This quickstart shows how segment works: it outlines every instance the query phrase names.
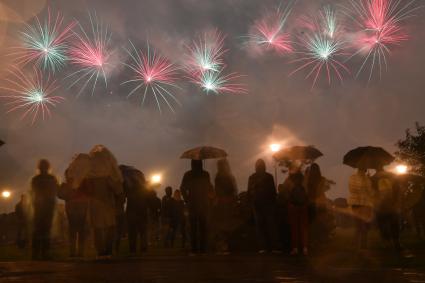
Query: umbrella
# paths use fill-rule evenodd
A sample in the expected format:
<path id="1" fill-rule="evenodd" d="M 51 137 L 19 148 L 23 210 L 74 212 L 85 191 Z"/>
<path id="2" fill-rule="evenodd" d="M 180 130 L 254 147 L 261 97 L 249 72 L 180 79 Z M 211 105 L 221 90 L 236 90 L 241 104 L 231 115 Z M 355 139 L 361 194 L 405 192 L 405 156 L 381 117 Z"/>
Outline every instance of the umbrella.
<path id="1" fill-rule="evenodd" d="M 200 147 L 194 148 L 187 151 L 182 154 L 180 158 L 185 159 L 199 160 L 210 159 L 214 159 L 223 158 L 227 157 L 228 154 L 223 150 L 218 148 L 207 146 L 202 146 Z"/>
<path id="2" fill-rule="evenodd" d="M 4 141 L 0 140 L 0 147 L 4 145 L 6 143 Z"/>
<path id="3" fill-rule="evenodd" d="M 343 164 L 356 168 L 375 169 L 392 163 L 396 159 L 392 155 L 382 148 L 380 147 L 364 146 L 366 147 L 359 147 L 350 151 L 344 156 L 343 160 Z"/>
<path id="4" fill-rule="evenodd" d="M 292 146 L 294 147 L 285 148 L 274 154 L 273 156 L 276 161 L 298 160 L 314 160 L 324 155 L 321 152 L 313 146 Z"/>

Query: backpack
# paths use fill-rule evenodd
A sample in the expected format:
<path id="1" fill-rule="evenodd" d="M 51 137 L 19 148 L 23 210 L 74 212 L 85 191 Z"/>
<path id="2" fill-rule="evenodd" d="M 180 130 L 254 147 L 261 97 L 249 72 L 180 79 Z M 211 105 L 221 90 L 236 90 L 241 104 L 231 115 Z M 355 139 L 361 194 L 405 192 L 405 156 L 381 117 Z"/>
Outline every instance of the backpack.
<path id="1" fill-rule="evenodd" d="M 289 199 L 290 203 L 296 206 L 302 206 L 307 205 L 308 201 L 308 197 L 307 193 L 305 189 L 302 185 L 294 186 L 290 193 Z"/>

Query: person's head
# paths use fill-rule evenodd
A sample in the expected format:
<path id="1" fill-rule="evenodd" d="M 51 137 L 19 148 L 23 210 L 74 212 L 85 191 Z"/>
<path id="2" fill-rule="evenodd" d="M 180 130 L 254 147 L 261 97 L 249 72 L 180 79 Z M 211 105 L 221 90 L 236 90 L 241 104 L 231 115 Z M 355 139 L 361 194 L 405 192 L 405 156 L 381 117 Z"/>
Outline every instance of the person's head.
<path id="1" fill-rule="evenodd" d="M 367 168 L 366 168 L 360 167 L 362 168 L 358 168 L 357 173 L 360 175 L 366 175 L 367 171 Z"/>
<path id="2" fill-rule="evenodd" d="M 165 192 L 166 196 L 171 197 L 173 192 L 172 187 L 168 186 L 165 188 Z"/>
<path id="3" fill-rule="evenodd" d="M 217 173 L 220 174 L 231 174 L 231 170 L 230 165 L 227 159 L 223 158 L 225 159 L 222 159 L 218 160 L 217 165 Z"/>
<path id="4" fill-rule="evenodd" d="M 182 200 L 181 191 L 179 190 L 175 190 L 173 196 L 174 199 L 178 201 L 181 201 Z"/>
<path id="5" fill-rule="evenodd" d="M 191 167 L 192 171 L 194 171 L 199 172 L 203 170 L 203 164 L 202 160 L 192 160 L 191 163 Z"/>
<path id="6" fill-rule="evenodd" d="M 255 169 L 256 173 L 262 173 L 266 172 L 266 165 L 264 160 L 262 159 L 258 159 L 255 164 Z"/>
<path id="7" fill-rule="evenodd" d="M 42 174 L 46 174 L 48 173 L 50 169 L 50 165 L 49 161 L 45 159 L 41 159 L 38 163 L 38 166 L 37 167 L 41 175 Z"/>

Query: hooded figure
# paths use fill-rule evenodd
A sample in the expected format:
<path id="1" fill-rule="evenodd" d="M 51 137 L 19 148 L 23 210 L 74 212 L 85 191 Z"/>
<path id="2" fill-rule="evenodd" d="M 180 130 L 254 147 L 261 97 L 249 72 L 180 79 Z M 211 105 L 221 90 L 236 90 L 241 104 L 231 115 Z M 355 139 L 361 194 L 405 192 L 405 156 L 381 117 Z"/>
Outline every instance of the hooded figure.
<path id="1" fill-rule="evenodd" d="M 58 183 L 56 177 L 49 173 L 50 168 L 50 164 L 47 160 L 43 159 L 39 161 L 38 168 L 39 174 L 32 178 L 31 189 L 32 203 L 34 211 L 33 227 L 32 258 L 35 259 L 47 259 L 50 246 L 50 232 L 52 224 L 56 202 L 56 197 L 58 189 Z"/>
<path id="2" fill-rule="evenodd" d="M 212 186 L 209 173 L 203 170 L 203 165 L 202 160 L 192 160 L 191 165 L 191 170 L 185 173 L 180 187 L 185 201 L 186 201 L 188 207 L 191 230 L 191 245 L 193 254 L 198 252 L 205 253 L 207 248 L 207 218 L 209 202 L 209 195 L 212 190 Z"/>
<path id="3" fill-rule="evenodd" d="M 274 247 L 275 221 L 276 197 L 277 195 L 273 176 L 266 172 L 266 166 L 264 160 L 258 159 L 255 165 L 255 173 L 250 176 L 248 182 L 248 196 L 253 209 L 256 222 L 258 236 L 260 249 L 259 252 L 262 253 L 266 251 L 271 251 Z"/>
<path id="4" fill-rule="evenodd" d="M 116 219 L 116 211 L 117 205 L 116 200 L 123 195 L 123 190 L 122 183 L 123 179 L 115 158 L 109 150 L 102 146 L 95 146 L 89 154 L 91 161 L 91 170 L 89 175 L 82 183 L 80 188 L 89 198 L 89 212 L 92 228 L 94 229 L 95 243 L 98 256 L 112 256 L 112 251 L 115 233 Z"/>

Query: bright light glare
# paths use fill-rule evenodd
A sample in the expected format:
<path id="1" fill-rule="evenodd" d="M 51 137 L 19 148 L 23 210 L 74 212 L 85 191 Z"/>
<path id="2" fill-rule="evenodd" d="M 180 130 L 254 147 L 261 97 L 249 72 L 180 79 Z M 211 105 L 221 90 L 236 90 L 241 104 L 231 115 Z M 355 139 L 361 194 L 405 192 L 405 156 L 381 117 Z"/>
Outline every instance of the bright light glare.
<path id="1" fill-rule="evenodd" d="M 11 194 L 11 192 L 7 190 L 3 190 L 5 191 L 2 191 L 1 196 L 2 194 L 2 197 L 6 199 L 10 198 Z"/>
<path id="2" fill-rule="evenodd" d="M 161 182 L 162 178 L 163 177 L 159 174 L 154 174 L 153 176 L 152 174 L 151 181 L 153 184 L 159 184 Z"/>
<path id="3" fill-rule="evenodd" d="M 269 146 L 271 151 L 275 153 L 276 152 L 277 152 L 281 149 L 281 145 L 279 144 L 272 144 Z"/>
<path id="4" fill-rule="evenodd" d="M 408 167 L 405 165 L 399 165 L 394 169 L 396 169 L 396 173 L 400 175 L 406 174 L 408 171 Z"/>

